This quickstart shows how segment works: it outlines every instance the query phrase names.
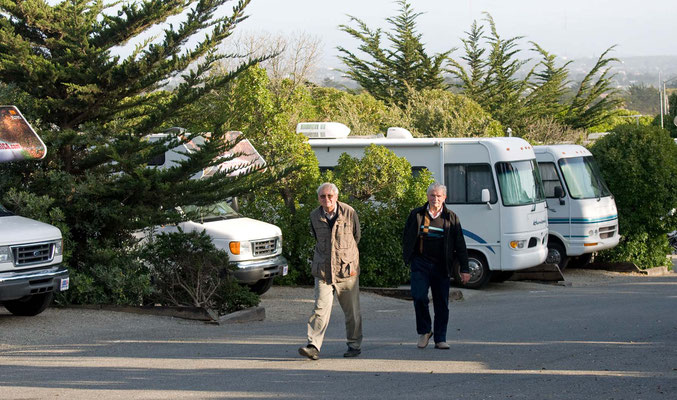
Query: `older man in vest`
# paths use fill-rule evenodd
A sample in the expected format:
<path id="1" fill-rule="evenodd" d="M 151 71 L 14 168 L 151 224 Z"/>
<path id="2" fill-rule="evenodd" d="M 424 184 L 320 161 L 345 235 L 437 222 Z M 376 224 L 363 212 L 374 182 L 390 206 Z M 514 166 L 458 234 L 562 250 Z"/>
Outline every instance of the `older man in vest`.
<path id="1" fill-rule="evenodd" d="M 338 188 L 332 183 L 321 184 L 317 190 L 320 206 L 311 212 L 310 217 L 312 233 L 316 240 L 311 269 L 315 280 L 315 305 L 313 313 L 309 319 L 307 328 L 308 342 L 306 346 L 299 348 L 299 354 L 314 360 L 318 359 L 330 317 L 335 292 L 345 317 L 346 333 L 348 348 L 343 357 L 356 357 L 361 353 L 362 325 L 359 297 L 359 253 L 357 245 L 360 239 L 360 226 L 357 214 L 353 208 L 346 204 L 338 201 Z"/>

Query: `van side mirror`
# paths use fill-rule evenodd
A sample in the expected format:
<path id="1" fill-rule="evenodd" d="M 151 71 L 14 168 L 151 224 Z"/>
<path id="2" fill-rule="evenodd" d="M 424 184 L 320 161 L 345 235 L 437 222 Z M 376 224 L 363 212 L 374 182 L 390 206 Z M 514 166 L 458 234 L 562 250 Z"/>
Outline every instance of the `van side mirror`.
<path id="1" fill-rule="evenodd" d="M 554 189 L 554 193 L 555 197 L 559 199 L 560 206 L 565 204 L 564 198 L 565 196 L 565 194 L 561 186 L 556 186 Z"/>

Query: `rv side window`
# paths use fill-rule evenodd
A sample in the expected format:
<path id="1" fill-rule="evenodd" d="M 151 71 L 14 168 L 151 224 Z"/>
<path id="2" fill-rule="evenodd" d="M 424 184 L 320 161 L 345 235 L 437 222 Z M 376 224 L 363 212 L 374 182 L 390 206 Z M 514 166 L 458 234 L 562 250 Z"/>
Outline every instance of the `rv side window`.
<path id="1" fill-rule="evenodd" d="M 554 163 L 550 162 L 545 162 L 541 163 L 537 163 L 541 174 L 542 181 L 544 185 L 545 194 L 546 198 L 555 198 L 555 187 L 559 186 L 563 188 L 563 186 L 557 174 L 556 168 Z"/>
<path id="2" fill-rule="evenodd" d="M 412 166 L 411 169 L 412 177 L 416 178 L 425 170 L 427 170 L 427 168 L 423 166 Z"/>
<path id="3" fill-rule="evenodd" d="M 453 204 L 481 204 L 481 189 L 488 189 L 490 193 L 490 203 L 497 203 L 497 196 L 492 175 L 491 168 L 488 164 L 445 164 L 445 184 L 447 187 L 447 196 L 446 203 Z"/>

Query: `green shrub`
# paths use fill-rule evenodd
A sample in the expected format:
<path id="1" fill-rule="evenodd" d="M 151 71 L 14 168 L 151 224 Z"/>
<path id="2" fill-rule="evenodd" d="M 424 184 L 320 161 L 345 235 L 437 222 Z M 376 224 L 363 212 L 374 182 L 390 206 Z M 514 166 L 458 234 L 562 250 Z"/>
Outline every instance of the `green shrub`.
<path id="1" fill-rule="evenodd" d="M 160 234 L 147 242 L 141 250 L 141 257 L 149 267 L 153 282 L 154 291 L 151 296 L 152 301 L 165 305 L 202 307 L 223 314 L 258 304 L 259 298 L 246 288 L 236 284 L 227 272 L 228 264 L 227 252 L 215 248 L 209 236 L 204 231 L 186 233 L 180 231 L 176 233 Z"/>
<path id="2" fill-rule="evenodd" d="M 60 294 L 60 298 L 67 303 L 86 304 L 140 305 L 151 292 L 150 274 L 147 267 L 140 261 L 136 252 L 129 249 L 123 251 L 116 244 L 106 241 L 91 239 L 87 243 L 90 250 L 87 262 L 70 269 L 71 288 L 67 291 Z"/>
<path id="3" fill-rule="evenodd" d="M 478 103 L 466 96 L 452 93 L 446 90 L 434 89 L 427 89 L 419 91 L 410 91 L 410 100 L 404 109 L 406 121 L 404 127 L 408 127 L 413 132 L 424 137 L 484 137 L 503 136 L 503 129 L 501 124 L 492 118 L 490 114 L 482 109 Z"/>
<path id="4" fill-rule="evenodd" d="M 677 205 L 677 147 L 666 131 L 656 127 L 649 126 L 624 125 L 614 128 L 612 133 L 597 141 L 590 149 L 599 164 L 603 176 L 615 198 L 618 209 L 620 230 L 623 237 L 617 248 L 600 253 L 602 259 L 613 261 L 632 261 L 644 268 L 667 264 L 665 255 L 668 253 L 666 233 L 677 229 L 677 215 L 671 212 Z"/>

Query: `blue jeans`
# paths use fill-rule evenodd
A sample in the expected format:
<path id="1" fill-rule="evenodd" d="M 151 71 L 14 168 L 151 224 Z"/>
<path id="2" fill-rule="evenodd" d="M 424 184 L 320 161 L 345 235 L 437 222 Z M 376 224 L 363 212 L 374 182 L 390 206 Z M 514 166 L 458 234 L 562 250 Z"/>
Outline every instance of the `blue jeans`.
<path id="1" fill-rule="evenodd" d="M 446 342 L 447 325 L 449 318 L 449 310 L 448 306 L 450 285 L 450 281 L 446 271 L 446 267 L 442 265 L 437 265 L 427 261 L 418 255 L 414 255 L 411 264 L 411 293 L 414 305 L 416 318 L 416 328 L 418 334 L 425 334 L 433 331 L 435 343 L 442 342 Z M 434 329 L 431 329 L 431 319 L 429 311 L 429 303 L 428 294 L 429 288 L 432 292 L 434 314 Z"/>

